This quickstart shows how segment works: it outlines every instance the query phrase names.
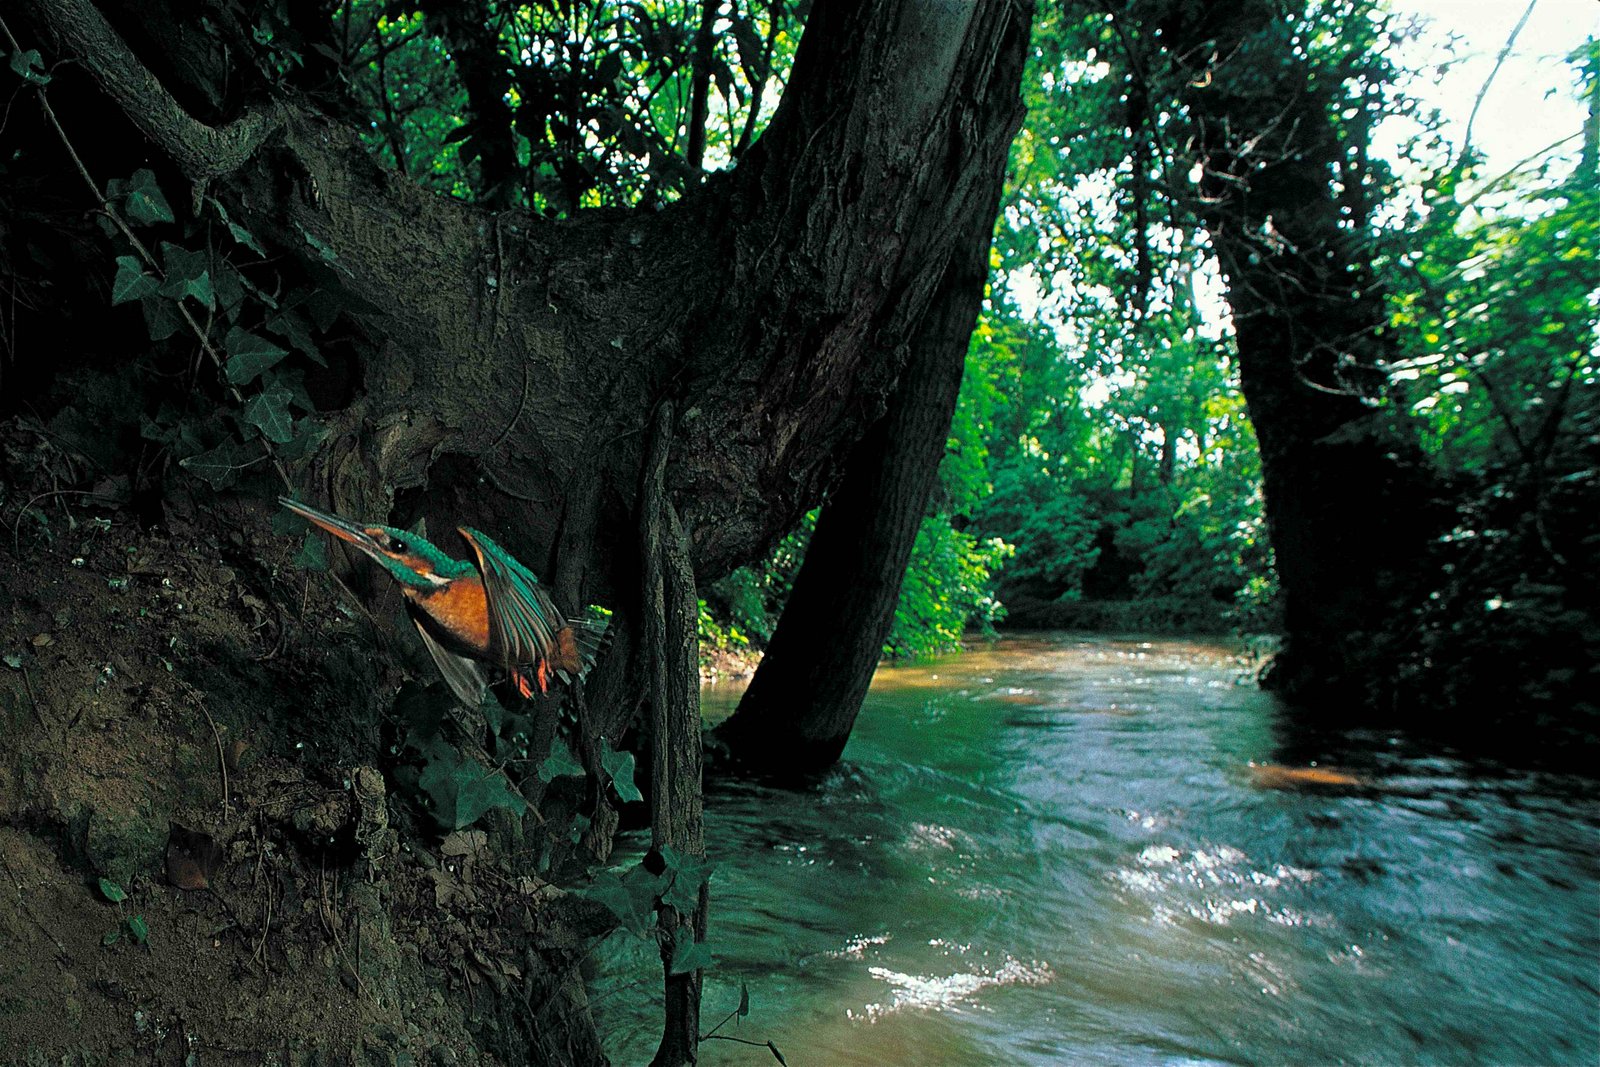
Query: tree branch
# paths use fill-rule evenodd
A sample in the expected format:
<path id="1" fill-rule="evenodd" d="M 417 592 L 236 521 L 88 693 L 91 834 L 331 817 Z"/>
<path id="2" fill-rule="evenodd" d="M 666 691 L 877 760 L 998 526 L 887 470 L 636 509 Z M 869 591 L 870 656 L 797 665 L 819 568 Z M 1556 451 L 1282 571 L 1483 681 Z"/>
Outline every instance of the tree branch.
<path id="1" fill-rule="evenodd" d="M 286 122 L 286 109 L 279 103 L 251 109 L 222 128 L 210 127 L 194 119 L 136 57 L 126 43 L 89 0 L 23 0 L 34 16 L 57 36 L 65 49 L 77 57 L 138 127 L 172 157 L 190 179 L 199 183 L 238 169 Z"/>

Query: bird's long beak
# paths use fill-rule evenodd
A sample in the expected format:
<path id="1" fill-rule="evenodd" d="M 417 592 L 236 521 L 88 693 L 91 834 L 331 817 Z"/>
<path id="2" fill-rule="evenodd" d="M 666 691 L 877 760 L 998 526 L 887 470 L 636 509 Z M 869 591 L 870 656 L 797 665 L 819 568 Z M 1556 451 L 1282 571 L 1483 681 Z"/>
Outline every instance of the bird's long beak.
<path id="1" fill-rule="evenodd" d="M 285 497 L 279 497 L 280 504 L 338 538 L 350 544 L 376 559 L 384 557 L 384 553 L 363 527 L 337 516 L 318 510 L 298 501 Z"/>

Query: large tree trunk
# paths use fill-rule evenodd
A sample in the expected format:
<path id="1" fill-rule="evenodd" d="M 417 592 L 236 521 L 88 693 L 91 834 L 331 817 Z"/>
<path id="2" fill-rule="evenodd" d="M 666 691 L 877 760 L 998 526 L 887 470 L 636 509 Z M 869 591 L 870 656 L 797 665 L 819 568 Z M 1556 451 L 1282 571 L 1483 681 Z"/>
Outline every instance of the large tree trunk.
<path id="1" fill-rule="evenodd" d="M 720 574 L 757 555 L 821 497 L 840 460 L 882 412 L 957 241 L 974 214 L 993 201 L 1014 123 L 1021 12 L 1001 1 L 951 7 L 908 0 L 862 5 L 824 0 L 814 7 L 779 113 L 733 173 L 720 174 L 667 209 L 547 223 L 516 210 L 494 212 L 431 195 L 373 164 L 351 131 L 291 102 L 261 104 L 210 127 L 183 111 L 163 80 L 178 71 L 172 56 L 136 57 L 88 0 L 24 4 L 194 181 L 206 180 L 252 228 L 302 256 L 325 284 L 347 295 L 389 349 L 361 368 L 363 396 L 335 418 L 336 439 L 322 451 L 317 473 L 334 506 L 381 515 L 397 489 L 427 485 L 431 474 L 453 464 L 493 475 L 486 484 L 432 485 L 423 508 L 436 520 L 477 521 L 505 531 L 511 551 L 541 567 L 557 544 L 589 544 L 591 595 L 611 595 L 634 505 L 645 418 L 659 395 L 683 397 L 668 482 L 693 538 L 697 574 Z M 572 496 L 597 497 L 600 506 L 569 515 Z M 591 536 L 578 538 L 562 522 L 582 521 Z"/>
<path id="2" fill-rule="evenodd" d="M 1155 4 L 1162 42 L 1176 63 L 1180 99 L 1189 111 L 1192 156 L 1202 169 L 1196 207 L 1205 222 L 1227 281 L 1240 361 L 1241 383 L 1262 454 L 1266 511 L 1284 603 L 1286 644 L 1272 675 L 1279 687 L 1301 699 L 1331 702 L 1349 699 L 1360 690 L 1359 673 L 1382 659 L 1370 645 L 1419 561 L 1429 533 L 1429 488 L 1415 443 L 1398 438 L 1377 411 L 1387 386 L 1383 366 L 1392 355 L 1381 332 L 1387 316 L 1382 298 L 1362 257 L 1361 236 L 1345 224 L 1329 181 L 1345 152 L 1328 116 L 1329 91 L 1311 81 L 1306 61 L 1293 53 L 1292 29 L 1268 2 L 1226 5 Z"/>
<path id="3" fill-rule="evenodd" d="M 987 276 L 995 203 L 978 206 L 967 224 L 966 248 L 951 262 L 933 308 L 916 336 L 910 363 L 884 417 L 871 428 L 852 453 L 844 477 L 823 508 L 804 560 L 767 650 L 734 715 L 718 731 L 736 759 L 768 776 L 806 775 L 833 764 L 846 744 L 891 628 L 904 574 L 945 449 L 970 338 Z M 1026 41 L 1026 26 L 1016 31 Z"/>

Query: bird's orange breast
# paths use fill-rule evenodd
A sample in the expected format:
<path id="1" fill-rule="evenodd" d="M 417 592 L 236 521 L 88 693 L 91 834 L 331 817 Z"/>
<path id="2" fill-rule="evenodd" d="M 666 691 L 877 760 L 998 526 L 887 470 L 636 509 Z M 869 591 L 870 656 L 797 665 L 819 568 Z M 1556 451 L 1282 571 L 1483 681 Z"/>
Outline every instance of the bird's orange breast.
<path id="1" fill-rule="evenodd" d="M 449 584 L 432 589 L 406 589 L 406 595 L 437 627 L 455 641 L 462 651 L 485 657 L 489 654 L 490 635 L 487 597 L 481 579 L 471 577 L 452 580 Z"/>

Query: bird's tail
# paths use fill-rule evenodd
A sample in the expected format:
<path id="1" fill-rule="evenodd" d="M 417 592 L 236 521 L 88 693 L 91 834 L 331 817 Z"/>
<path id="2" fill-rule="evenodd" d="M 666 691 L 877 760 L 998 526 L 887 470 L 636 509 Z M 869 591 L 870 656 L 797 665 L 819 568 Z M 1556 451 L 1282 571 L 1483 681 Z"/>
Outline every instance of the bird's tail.
<path id="1" fill-rule="evenodd" d="M 580 680 L 585 677 L 611 638 L 609 614 L 591 606 L 584 618 L 569 620 L 556 637 L 557 650 L 553 666 L 557 675 L 562 681 L 571 683 L 573 676 Z"/>
<path id="2" fill-rule="evenodd" d="M 570 621 L 579 657 L 578 678 L 585 677 L 611 639 L 610 615 L 594 607 L 589 607 L 584 618 Z"/>

